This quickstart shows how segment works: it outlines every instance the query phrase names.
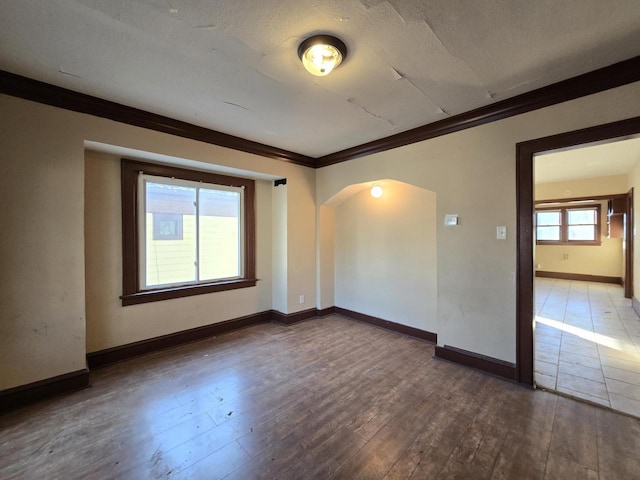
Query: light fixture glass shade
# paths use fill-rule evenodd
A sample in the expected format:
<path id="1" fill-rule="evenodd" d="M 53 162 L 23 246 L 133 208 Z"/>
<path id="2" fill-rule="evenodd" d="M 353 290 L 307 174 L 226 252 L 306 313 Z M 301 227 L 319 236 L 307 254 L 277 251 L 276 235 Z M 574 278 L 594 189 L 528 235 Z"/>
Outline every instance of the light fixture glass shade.
<path id="1" fill-rule="evenodd" d="M 382 187 L 378 185 L 374 185 L 371 189 L 370 192 L 371 196 L 375 198 L 379 198 L 383 195 L 383 191 Z"/>
<path id="2" fill-rule="evenodd" d="M 298 54 L 306 70 L 310 73 L 316 76 L 326 76 L 342 62 L 346 57 L 346 45 L 340 40 L 335 37 L 327 35 L 318 35 L 307 39 L 301 43 L 298 50 Z"/>

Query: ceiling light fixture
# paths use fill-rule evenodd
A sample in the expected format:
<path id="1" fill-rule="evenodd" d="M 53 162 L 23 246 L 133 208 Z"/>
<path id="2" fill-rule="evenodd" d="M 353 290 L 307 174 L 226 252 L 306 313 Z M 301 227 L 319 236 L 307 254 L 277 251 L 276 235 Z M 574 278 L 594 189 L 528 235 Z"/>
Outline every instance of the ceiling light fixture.
<path id="1" fill-rule="evenodd" d="M 375 198 L 379 198 L 383 195 L 383 191 L 382 187 L 378 185 L 374 185 L 371 189 L 370 192 L 371 196 Z"/>
<path id="2" fill-rule="evenodd" d="M 317 76 L 326 76 L 342 62 L 347 57 L 347 49 L 345 43 L 333 36 L 327 35 L 317 35 L 308 38 L 299 45 L 298 54 L 306 70 L 310 73 Z"/>

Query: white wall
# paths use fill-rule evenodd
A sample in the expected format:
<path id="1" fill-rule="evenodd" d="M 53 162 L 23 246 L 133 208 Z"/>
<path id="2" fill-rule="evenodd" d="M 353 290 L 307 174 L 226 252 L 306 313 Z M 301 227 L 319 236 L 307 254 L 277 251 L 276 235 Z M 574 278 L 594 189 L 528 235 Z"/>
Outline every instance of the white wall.
<path id="1" fill-rule="evenodd" d="M 640 82 L 622 87 L 478 127 L 319 169 L 316 178 L 317 201 L 320 205 L 349 185 L 389 178 L 418 186 L 437 193 L 438 311 L 438 344 L 457 347 L 515 363 L 516 315 L 515 271 L 516 267 L 516 202 L 515 195 L 516 143 L 640 115 Z M 445 213 L 460 214 L 460 226 L 448 229 L 442 225 Z M 497 225 L 507 225 L 509 239 L 501 241 L 496 240 Z M 323 277 L 322 282 L 334 280 Z"/>
<path id="2" fill-rule="evenodd" d="M 434 193 L 404 183 L 389 181 L 384 183 L 384 195 L 380 198 L 373 198 L 368 189 L 362 190 L 335 208 L 335 306 L 374 316 L 430 332 L 437 332 L 437 276 L 436 243 L 436 199 Z"/>
<path id="3" fill-rule="evenodd" d="M 85 299 L 85 140 L 234 168 L 288 179 L 287 207 L 287 255 L 297 261 L 288 263 L 285 294 L 290 312 L 315 307 L 316 280 L 315 267 L 315 173 L 312 169 L 48 106 L 0 94 L 0 139 L 2 144 L 4 173 L 0 180 L 0 202 L 3 207 L 3 227 L 0 239 L 2 282 L 0 293 L 0 390 L 9 388 L 85 368 L 87 348 L 91 351 L 255 313 L 271 307 L 271 244 L 270 217 L 272 185 L 258 185 L 258 198 L 266 201 L 258 207 L 258 275 L 264 275 L 258 287 L 125 307 L 119 306 L 121 271 L 117 231 L 120 227 L 118 167 L 111 157 L 91 158 L 86 186 L 93 208 L 106 214 L 101 220 L 110 228 L 106 231 L 88 230 L 91 246 L 87 251 L 95 263 L 87 263 L 88 295 Z M 305 294 L 306 305 L 298 305 L 298 294 Z M 85 327 L 88 320 L 91 326 L 89 339 Z M 105 201 L 105 208 L 95 206 L 100 201 Z M 89 321 L 85 315 L 85 300 L 88 307 Z"/>

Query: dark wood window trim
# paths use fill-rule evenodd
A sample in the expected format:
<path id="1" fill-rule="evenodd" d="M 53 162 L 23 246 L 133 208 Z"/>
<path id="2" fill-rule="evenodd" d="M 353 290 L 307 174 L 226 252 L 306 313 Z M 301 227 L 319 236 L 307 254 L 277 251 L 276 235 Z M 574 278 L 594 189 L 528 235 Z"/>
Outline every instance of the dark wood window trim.
<path id="1" fill-rule="evenodd" d="M 550 240 L 536 240 L 536 245 L 588 246 L 601 246 L 601 228 L 602 222 L 601 213 L 601 206 L 599 203 L 588 205 L 560 205 L 556 207 L 536 207 L 535 212 L 548 211 L 559 211 L 561 217 L 560 226 L 560 241 Z M 568 240 L 568 210 L 591 210 L 596 209 L 595 240 Z"/>
<path id="2" fill-rule="evenodd" d="M 255 180 L 234 177 L 199 171 L 122 159 L 121 164 L 123 263 L 123 293 L 121 297 L 123 306 L 164 300 L 255 286 L 257 281 L 255 271 Z M 244 273 L 243 278 L 206 283 L 148 290 L 140 290 L 138 216 L 138 175 L 140 171 L 147 174 L 207 183 L 239 187 L 244 187 Z"/>

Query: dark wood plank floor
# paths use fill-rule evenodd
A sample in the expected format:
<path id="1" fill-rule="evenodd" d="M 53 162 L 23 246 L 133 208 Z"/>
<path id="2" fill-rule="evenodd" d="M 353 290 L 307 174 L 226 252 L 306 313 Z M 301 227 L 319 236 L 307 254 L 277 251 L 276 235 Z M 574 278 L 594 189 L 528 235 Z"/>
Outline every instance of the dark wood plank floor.
<path id="1" fill-rule="evenodd" d="M 433 357 L 434 345 L 336 316 L 288 326 L 265 324 L 136 359 L 92 372 L 92 388 L 0 416 L 0 479 L 147 479 L 368 479 L 640 479 L 640 421 L 545 392 L 530 390 Z"/>

